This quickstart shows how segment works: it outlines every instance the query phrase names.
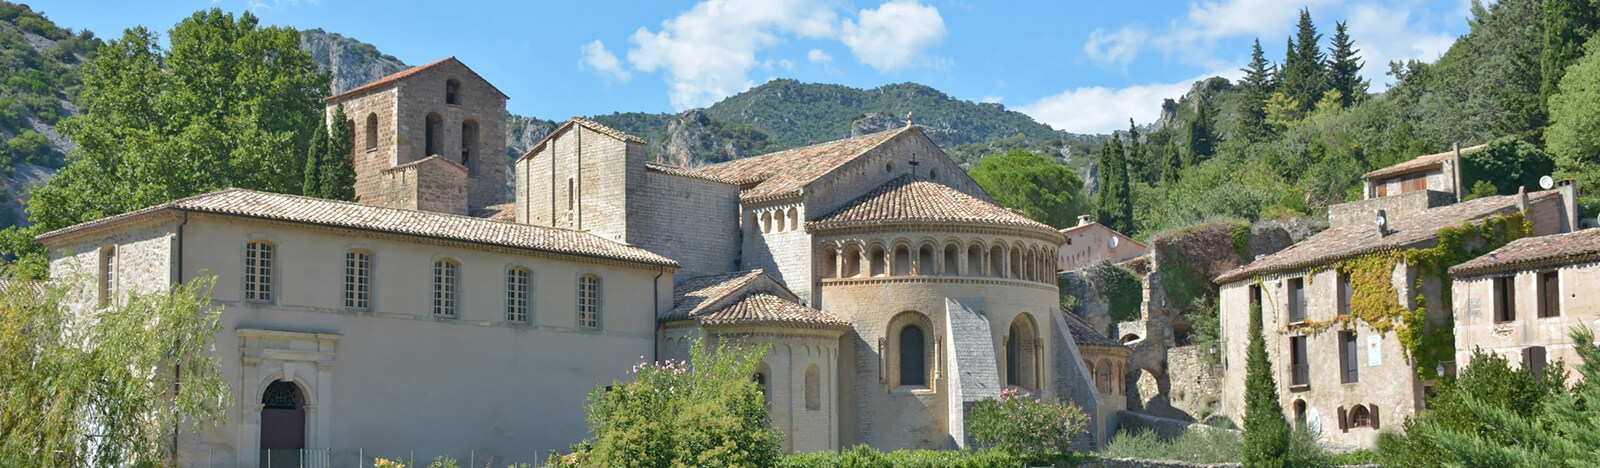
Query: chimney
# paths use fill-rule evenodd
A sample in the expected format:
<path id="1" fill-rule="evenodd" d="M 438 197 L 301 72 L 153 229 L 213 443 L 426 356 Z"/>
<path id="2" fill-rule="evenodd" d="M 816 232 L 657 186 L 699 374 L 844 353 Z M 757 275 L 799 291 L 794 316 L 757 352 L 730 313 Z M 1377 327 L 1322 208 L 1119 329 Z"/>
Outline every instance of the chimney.
<path id="1" fill-rule="evenodd" d="M 1453 149 L 1454 155 L 1451 162 L 1450 174 L 1448 174 L 1452 179 L 1452 185 L 1454 186 L 1455 202 L 1460 203 L 1463 198 L 1463 193 L 1470 189 L 1463 186 L 1461 159 L 1462 154 L 1459 141 L 1453 143 Z"/>
<path id="2" fill-rule="evenodd" d="M 1556 186 L 1562 201 L 1566 225 L 1566 229 L 1562 232 L 1569 232 L 1581 230 L 1579 208 L 1577 204 L 1577 191 L 1574 179 L 1563 179 L 1556 182 Z"/>
<path id="3" fill-rule="evenodd" d="M 1078 226 L 1083 226 L 1093 223 L 1091 215 L 1079 215 L 1079 221 Z"/>

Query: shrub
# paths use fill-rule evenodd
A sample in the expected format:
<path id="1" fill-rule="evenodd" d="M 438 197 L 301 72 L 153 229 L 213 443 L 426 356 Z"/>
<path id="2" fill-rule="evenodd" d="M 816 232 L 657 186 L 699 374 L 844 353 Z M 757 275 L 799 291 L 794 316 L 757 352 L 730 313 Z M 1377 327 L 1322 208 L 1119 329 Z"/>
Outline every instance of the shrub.
<path id="1" fill-rule="evenodd" d="M 841 453 L 822 452 L 784 457 L 776 463 L 777 468 L 1002 468 L 1023 467 L 1023 460 L 1012 454 L 1002 450 L 963 451 L 959 450 L 899 450 L 885 454 L 863 444 Z"/>
<path id="2" fill-rule="evenodd" d="M 642 362 L 634 367 L 635 381 L 627 383 L 614 383 L 611 392 L 601 385 L 588 396 L 589 422 L 595 437 L 592 449 L 576 461 L 584 466 L 623 467 L 719 466 L 770 466 L 778 460 L 779 435 L 771 429 L 765 401 L 760 389 L 750 378 L 768 348 L 723 343 L 710 350 L 697 341 L 691 347 L 691 361 Z"/>
<path id="3" fill-rule="evenodd" d="M 1149 430 L 1143 430 L 1136 432 L 1121 432 L 1112 439 L 1103 453 L 1108 456 L 1136 458 L 1154 460 L 1176 460 L 1204 464 L 1238 462 L 1241 458 L 1241 438 L 1238 432 L 1218 429 L 1190 429 L 1176 437 L 1164 438 Z"/>
<path id="4" fill-rule="evenodd" d="M 1071 440 L 1085 431 L 1089 421 L 1088 416 L 1072 403 L 1040 398 L 1016 389 L 1007 389 L 1002 391 L 999 399 L 990 398 L 977 402 L 968 421 L 968 429 L 977 441 L 1032 459 L 1069 453 Z"/>

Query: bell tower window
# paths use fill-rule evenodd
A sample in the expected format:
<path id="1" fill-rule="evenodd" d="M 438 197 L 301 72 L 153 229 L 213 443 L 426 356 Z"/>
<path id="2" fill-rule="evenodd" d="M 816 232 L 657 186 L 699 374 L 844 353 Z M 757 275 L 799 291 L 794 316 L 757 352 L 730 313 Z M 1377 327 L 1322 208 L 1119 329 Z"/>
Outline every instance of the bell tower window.
<path id="1" fill-rule="evenodd" d="M 459 90 L 460 84 L 458 80 L 452 78 L 452 79 L 447 80 L 445 88 L 445 99 L 447 104 L 454 105 L 460 105 L 459 98 Z"/>

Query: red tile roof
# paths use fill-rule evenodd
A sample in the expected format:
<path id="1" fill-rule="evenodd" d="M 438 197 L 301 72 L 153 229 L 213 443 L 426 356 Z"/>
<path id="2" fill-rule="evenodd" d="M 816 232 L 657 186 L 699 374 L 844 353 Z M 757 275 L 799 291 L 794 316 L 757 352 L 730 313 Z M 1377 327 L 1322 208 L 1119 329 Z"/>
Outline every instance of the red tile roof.
<path id="1" fill-rule="evenodd" d="M 580 125 L 591 130 L 628 143 L 646 144 L 645 140 L 641 138 L 613 128 L 587 118 L 573 116 L 570 120 L 550 133 L 543 139 L 528 149 L 523 155 L 518 157 L 519 161 L 537 152 L 555 138 L 575 125 Z"/>
<path id="2" fill-rule="evenodd" d="M 939 183 L 907 174 L 891 180 L 829 213 L 807 223 L 807 228 L 824 229 L 893 223 L 956 223 L 979 224 L 1040 229 L 1058 235 L 1055 229 L 1007 209 L 979 199 Z"/>
<path id="3" fill-rule="evenodd" d="M 1471 276 L 1521 269 L 1557 266 L 1600 261 L 1600 228 L 1592 228 L 1568 233 L 1519 239 L 1487 254 L 1451 268 L 1450 273 L 1456 277 Z"/>
<path id="4" fill-rule="evenodd" d="M 1079 346 L 1086 346 L 1128 348 L 1126 345 L 1105 336 L 1091 328 L 1084 319 L 1064 309 L 1057 308 L 1057 312 L 1065 315 L 1069 330 L 1074 341 Z"/>
<path id="5" fill-rule="evenodd" d="M 504 204 L 492 205 L 477 209 L 472 211 L 469 216 L 477 218 L 484 218 L 498 221 L 515 222 L 515 211 L 516 207 L 515 203 L 506 203 Z"/>
<path id="6" fill-rule="evenodd" d="M 1369 179 L 1390 176 L 1430 168 L 1454 157 L 1457 153 L 1453 150 L 1446 152 L 1422 156 L 1391 166 L 1371 171 L 1363 176 Z M 1464 154 L 1485 148 L 1488 144 L 1482 144 L 1470 147 L 1461 148 L 1460 153 Z"/>
<path id="7" fill-rule="evenodd" d="M 747 201 L 756 201 L 797 195 L 804 186 L 864 154 L 869 150 L 906 132 L 913 131 L 914 127 L 907 127 L 759 156 L 731 161 L 699 169 L 700 172 L 720 178 L 734 181 L 743 187 L 741 199 Z"/>
<path id="8" fill-rule="evenodd" d="M 799 304 L 794 295 L 762 270 L 753 270 L 693 278 L 677 285 L 674 290 L 676 306 L 659 320 L 663 322 L 695 320 L 704 325 L 768 325 L 792 327 L 844 329 L 849 327 L 848 323 L 824 312 Z"/>
<path id="9" fill-rule="evenodd" d="M 1370 253 L 1418 247 L 1436 240 L 1439 228 L 1494 216 L 1511 214 L 1518 211 L 1517 194 L 1482 198 L 1446 206 L 1428 209 L 1389 221 L 1390 235 L 1380 236 L 1375 226 L 1363 223 L 1326 230 L 1277 253 L 1257 260 L 1243 267 L 1224 273 L 1216 278 L 1216 283 L 1221 284 L 1240 280 L 1263 274 L 1295 270 L 1315 265 L 1324 265 Z M 1550 197 L 1560 197 L 1558 190 L 1528 193 L 1530 203 Z"/>
<path id="10" fill-rule="evenodd" d="M 651 163 L 646 163 L 647 170 L 670 175 L 693 178 L 733 185 L 739 185 L 733 181 L 716 177 L 708 174 L 685 168 L 674 166 Z"/>
<path id="11" fill-rule="evenodd" d="M 339 94 L 325 98 L 322 102 L 329 103 L 345 98 L 381 88 L 395 83 L 405 78 L 439 65 L 453 61 L 465 68 L 472 76 L 483 82 L 502 97 L 510 98 L 500 90 L 463 63 L 452 56 L 431 63 L 410 68 L 384 77 L 361 86 L 356 87 Z"/>
<path id="12" fill-rule="evenodd" d="M 428 238 L 663 266 L 677 268 L 678 262 L 643 249 L 615 242 L 586 232 L 505 222 L 457 215 L 372 206 L 354 203 L 240 189 L 227 189 L 177 200 L 136 211 L 97 220 L 42 234 L 35 239 L 48 245 L 52 240 L 79 233 L 99 230 L 169 212 L 195 212 L 371 231 Z"/>

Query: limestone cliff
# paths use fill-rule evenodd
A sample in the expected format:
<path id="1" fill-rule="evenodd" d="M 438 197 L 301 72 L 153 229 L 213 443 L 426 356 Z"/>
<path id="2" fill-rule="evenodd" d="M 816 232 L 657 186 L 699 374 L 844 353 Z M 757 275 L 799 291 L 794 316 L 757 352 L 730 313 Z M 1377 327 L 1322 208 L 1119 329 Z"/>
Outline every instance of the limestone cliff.
<path id="1" fill-rule="evenodd" d="M 312 54 L 314 60 L 322 69 L 330 74 L 332 93 L 338 94 L 410 67 L 391 55 L 383 54 L 373 45 L 335 33 L 329 33 L 319 29 L 301 30 L 300 48 Z"/>

